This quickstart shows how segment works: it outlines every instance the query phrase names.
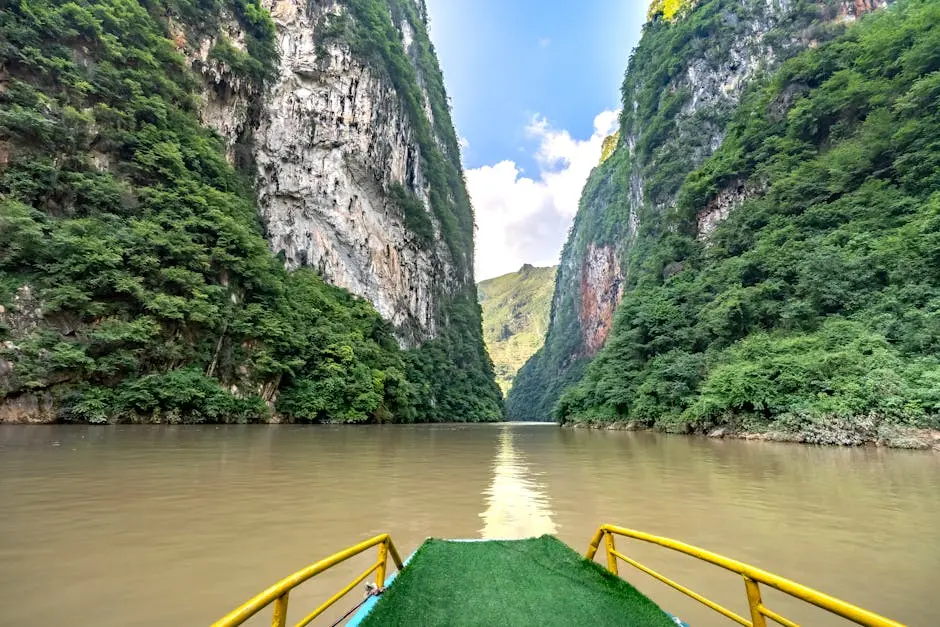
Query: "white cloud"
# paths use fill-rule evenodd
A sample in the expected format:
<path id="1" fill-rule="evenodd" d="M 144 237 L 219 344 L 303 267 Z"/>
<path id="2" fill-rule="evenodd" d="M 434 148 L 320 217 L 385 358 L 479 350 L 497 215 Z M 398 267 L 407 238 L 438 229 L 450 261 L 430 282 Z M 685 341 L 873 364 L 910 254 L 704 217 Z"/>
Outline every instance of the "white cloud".
<path id="1" fill-rule="evenodd" d="M 538 44 L 540 48 L 544 49 L 549 47 L 552 41 L 551 38 L 547 37 L 540 37 L 538 40 Z"/>
<path id="2" fill-rule="evenodd" d="M 570 224 L 577 211 L 581 192 L 589 174 L 599 161 L 603 139 L 615 130 L 618 112 L 604 111 L 595 117 L 593 135 L 587 140 L 573 139 L 567 130 L 556 130 L 542 117 L 534 116 L 526 132 L 539 142 L 534 158 L 540 170 L 537 178 L 526 177 L 515 162 L 508 160 L 466 171 L 466 179 L 475 210 L 477 228 L 476 237 L 475 271 L 477 280 L 489 278 L 517 270 L 525 263 L 541 266 L 556 264 Z"/>

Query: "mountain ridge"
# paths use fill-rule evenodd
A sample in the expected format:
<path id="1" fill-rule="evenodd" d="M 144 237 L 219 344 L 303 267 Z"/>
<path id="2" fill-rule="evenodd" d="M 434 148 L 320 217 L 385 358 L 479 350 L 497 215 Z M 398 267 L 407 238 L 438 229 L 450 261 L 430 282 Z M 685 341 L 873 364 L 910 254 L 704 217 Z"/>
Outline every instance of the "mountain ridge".
<path id="1" fill-rule="evenodd" d="M 627 423 L 673 431 L 774 431 L 801 441 L 825 443 L 904 442 L 904 429 L 934 424 L 937 408 L 932 393 L 935 295 L 936 283 L 918 269 L 906 277 L 888 272 L 846 291 L 839 283 L 879 265 L 854 242 L 863 212 L 836 208 L 839 196 L 897 214 L 896 223 L 868 217 L 871 241 L 912 268 L 922 268 L 925 258 L 911 257 L 888 244 L 906 222 L 923 225 L 924 233 L 908 236 L 929 260 L 934 166 L 930 150 L 909 142 L 932 136 L 930 109 L 904 114 L 891 110 L 927 90 L 938 59 L 927 51 L 936 37 L 936 6 L 914 0 L 876 11 L 886 3 L 800 2 L 792 5 L 699 1 L 670 20 L 652 17 L 624 80 L 621 139 L 613 155 L 591 174 L 561 262 L 546 346 L 523 367 L 506 403 L 511 419 L 555 410 L 558 421 L 597 424 Z M 773 246 L 763 239 L 790 219 L 798 235 L 829 256 L 816 265 L 837 264 L 836 276 L 808 269 L 798 257 L 778 267 L 776 246 L 796 245 L 797 236 L 780 230 Z M 872 395 L 851 385 L 876 385 L 853 351 L 875 351 L 882 358 L 879 377 L 892 388 Z M 790 168 L 818 184 L 818 192 L 780 193 L 800 183 L 783 175 Z M 834 176 L 837 157 L 839 168 L 889 187 L 879 197 L 847 175 Z M 842 343 L 844 365 L 827 370 L 810 366 Z M 881 119 L 880 132 L 898 139 L 862 147 L 857 141 Z M 915 186 L 905 173 L 916 160 L 923 183 Z M 803 212 L 831 217 L 814 225 L 800 218 Z M 893 327 L 876 321 L 878 315 L 904 319 Z M 891 195 L 908 210 L 885 208 Z M 603 341 L 591 343 L 586 332 L 600 332 Z M 891 59 L 883 65 L 864 65 L 872 58 Z M 872 175 L 868 159 L 883 163 Z M 905 285 L 910 281 L 922 283 L 911 293 Z M 776 387 L 780 376 L 794 387 Z"/>
<path id="2" fill-rule="evenodd" d="M 525 263 L 518 271 L 478 282 L 478 297 L 483 310 L 484 339 L 493 362 L 498 382 L 505 395 L 509 390 L 518 368 L 541 346 L 548 325 L 549 311 L 556 267 L 536 267 Z"/>
<path id="3" fill-rule="evenodd" d="M 342 422 L 500 420 L 503 403 L 485 350 L 472 270 L 473 220 L 441 74 L 427 31 L 425 6 L 411 0 L 349 0 L 299 4 L 282 0 L 163 0 L 151 3 L 38 0 L 5 8 L 0 64 L 0 421 L 145 422 L 311 421 Z"/>

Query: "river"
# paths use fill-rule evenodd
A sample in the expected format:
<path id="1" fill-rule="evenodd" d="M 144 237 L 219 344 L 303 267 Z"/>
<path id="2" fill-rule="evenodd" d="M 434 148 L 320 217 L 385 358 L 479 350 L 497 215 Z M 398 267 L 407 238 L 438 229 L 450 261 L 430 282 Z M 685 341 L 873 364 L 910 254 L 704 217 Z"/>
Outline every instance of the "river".
<path id="1" fill-rule="evenodd" d="M 142 626 L 205 625 L 282 576 L 360 540 L 388 530 L 403 553 L 410 553 L 426 536 L 503 538 L 552 533 L 582 552 L 599 523 L 610 522 L 684 540 L 771 570 L 914 626 L 940 626 L 940 605 L 935 596 L 940 576 L 940 454 L 871 448 L 842 449 L 638 433 L 562 429 L 548 425 L 459 425 L 358 427 L 280 426 L 175 427 L 0 426 L 0 625 Z M 679 581 L 744 613 L 743 583 L 736 576 L 657 547 L 621 542 L 620 549 Z M 732 624 L 623 563 L 620 572 L 662 606 L 698 627 Z M 309 610 L 364 568 L 369 558 L 317 578 L 291 597 L 292 617 Z M 807 625 L 845 624 L 785 598 L 764 593 L 771 607 Z"/>

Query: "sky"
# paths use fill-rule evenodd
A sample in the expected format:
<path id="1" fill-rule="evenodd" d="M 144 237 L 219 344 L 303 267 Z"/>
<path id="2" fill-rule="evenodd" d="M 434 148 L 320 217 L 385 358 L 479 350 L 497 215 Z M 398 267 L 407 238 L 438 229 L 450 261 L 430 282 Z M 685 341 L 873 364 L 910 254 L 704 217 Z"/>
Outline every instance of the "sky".
<path id="1" fill-rule="evenodd" d="M 577 207 L 579 196 L 589 173 L 598 163 L 603 139 L 616 129 L 620 85 L 631 51 L 639 39 L 649 0 L 541 0 L 427 0 L 431 36 L 440 60 L 462 150 L 465 173 L 476 216 L 476 279 L 481 280 L 516 271 L 525 263 L 544 266 L 556 264 Z"/>

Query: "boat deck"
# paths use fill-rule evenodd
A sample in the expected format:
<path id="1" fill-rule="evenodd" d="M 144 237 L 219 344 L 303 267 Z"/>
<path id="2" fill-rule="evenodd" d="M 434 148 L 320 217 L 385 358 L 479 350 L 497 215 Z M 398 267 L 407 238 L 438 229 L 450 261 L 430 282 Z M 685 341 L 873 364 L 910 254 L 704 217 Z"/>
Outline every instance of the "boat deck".
<path id="1" fill-rule="evenodd" d="M 350 623 L 364 627 L 417 626 L 522 625 L 601 625 L 635 627 L 676 627 L 676 623 L 654 603 L 626 582 L 584 558 L 562 542 L 550 536 L 523 540 L 466 542 L 429 539 L 415 553 L 399 575 L 361 619 L 356 618 Z"/>

